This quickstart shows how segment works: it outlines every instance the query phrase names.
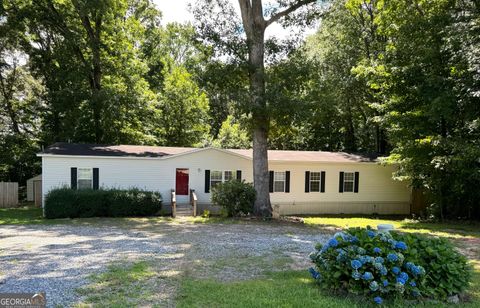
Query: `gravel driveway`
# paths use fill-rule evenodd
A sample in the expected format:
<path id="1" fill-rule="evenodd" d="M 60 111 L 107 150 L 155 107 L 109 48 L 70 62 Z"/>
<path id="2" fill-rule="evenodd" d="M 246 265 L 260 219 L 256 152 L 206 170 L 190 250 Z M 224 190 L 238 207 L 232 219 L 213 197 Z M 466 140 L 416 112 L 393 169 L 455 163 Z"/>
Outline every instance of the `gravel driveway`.
<path id="1" fill-rule="evenodd" d="M 0 292 L 31 292 L 46 291 L 49 306 L 63 305 L 68 306 L 79 301 L 80 297 L 74 290 L 87 284 L 89 275 L 105 270 L 108 265 L 115 261 L 128 260 L 158 260 L 164 265 L 164 270 L 196 276 L 216 275 L 214 269 L 221 269 L 221 279 L 246 279 L 262 273 L 263 267 L 269 267 L 269 260 L 287 259 L 288 262 L 279 263 L 281 268 L 270 268 L 276 270 L 308 267 L 308 255 L 316 242 L 324 242 L 328 236 L 314 229 L 290 224 L 263 223 L 253 222 L 234 224 L 195 224 L 187 222 L 176 222 L 142 223 L 124 226 L 120 225 L 107 225 L 98 222 L 86 225 L 22 225 L 0 226 L 0 273 L 5 281 L 0 286 Z M 248 270 L 224 264 L 233 258 L 237 260 L 253 258 L 264 261 L 254 266 L 248 266 Z"/>

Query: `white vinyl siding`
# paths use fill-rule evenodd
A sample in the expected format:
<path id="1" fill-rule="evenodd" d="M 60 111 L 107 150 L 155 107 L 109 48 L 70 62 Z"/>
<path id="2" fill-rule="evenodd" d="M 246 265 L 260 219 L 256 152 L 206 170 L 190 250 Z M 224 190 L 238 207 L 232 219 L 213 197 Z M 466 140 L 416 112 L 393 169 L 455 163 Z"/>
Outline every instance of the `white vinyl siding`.
<path id="1" fill-rule="evenodd" d="M 281 215 L 310 214 L 373 214 L 408 214 L 410 209 L 410 192 L 409 183 L 392 180 L 392 173 L 396 171 L 395 166 L 384 166 L 374 163 L 297 162 L 268 161 L 270 170 L 290 170 L 290 193 L 270 193 L 272 206 L 279 206 Z M 99 167 L 101 172 L 99 186 L 107 188 L 129 188 L 133 187 L 160 192 L 164 200 L 165 210 L 169 210 L 171 189 L 175 187 L 175 168 L 189 168 L 190 172 L 189 186 L 197 192 L 199 208 L 197 213 L 201 213 L 201 207 L 210 204 L 211 193 L 204 192 L 206 170 L 242 170 L 242 178 L 248 183 L 253 183 L 252 161 L 217 149 L 206 149 L 192 153 L 167 159 L 149 158 L 46 156 L 42 157 L 42 193 L 44 197 L 51 189 L 69 186 L 71 181 L 70 167 L 84 168 Z M 355 170 L 361 173 L 361 188 L 358 193 L 339 194 L 338 173 L 345 170 Z M 325 193 L 305 193 L 305 174 L 307 170 L 326 171 Z"/>
<path id="2" fill-rule="evenodd" d="M 77 189 L 89 189 L 93 188 L 93 169 L 91 168 L 78 168 L 77 175 Z"/>

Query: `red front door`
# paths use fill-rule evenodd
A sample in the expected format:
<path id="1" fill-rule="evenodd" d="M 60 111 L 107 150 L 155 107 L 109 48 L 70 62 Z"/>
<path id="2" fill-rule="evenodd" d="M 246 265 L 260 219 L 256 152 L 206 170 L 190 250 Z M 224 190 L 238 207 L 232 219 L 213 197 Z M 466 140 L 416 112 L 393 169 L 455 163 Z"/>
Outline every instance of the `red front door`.
<path id="1" fill-rule="evenodd" d="M 176 186 L 175 190 L 177 195 L 188 195 L 189 193 L 189 169 L 185 169 L 177 168 L 176 171 Z"/>

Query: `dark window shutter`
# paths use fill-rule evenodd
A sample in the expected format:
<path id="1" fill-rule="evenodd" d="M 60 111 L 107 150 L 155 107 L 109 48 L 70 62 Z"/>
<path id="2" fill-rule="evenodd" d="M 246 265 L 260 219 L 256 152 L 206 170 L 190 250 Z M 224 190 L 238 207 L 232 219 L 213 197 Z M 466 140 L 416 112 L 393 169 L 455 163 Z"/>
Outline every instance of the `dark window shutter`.
<path id="1" fill-rule="evenodd" d="M 236 173 L 236 179 L 240 181 L 242 180 L 242 172 L 241 170 L 237 170 Z"/>
<path id="2" fill-rule="evenodd" d="M 339 192 L 342 193 L 343 193 L 343 188 L 344 176 L 344 172 L 340 172 L 339 177 Z"/>
<path id="3" fill-rule="evenodd" d="M 274 181 L 274 171 L 269 171 L 269 192 L 273 193 Z"/>
<path id="4" fill-rule="evenodd" d="M 93 168 L 93 188 L 94 190 L 98 190 L 99 188 L 99 168 Z"/>
<path id="5" fill-rule="evenodd" d="M 290 192 L 290 171 L 286 171 L 285 186 L 285 192 L 288 193 Z"/>
<path id="6" fill-rule="evenodd" d="M 325 171 L 322 171 L 321 174 L 321 179 L 320 186 L 321 184 L 320 191 L 320 192 L 324 193 L 325 191 L 325 183 L 326 175 Z"/>
<path id="7" fill-rule="evenodd" d="M 354 193 L 358 193 L 359 187 L 359 172 L 355 172 L 354 187 Z"/>
<path id="8" fill-rule="evenodd" d="M 205 170 L 205 193 L 210 193 L 210 170 Z"/>
<path id="9" fill-rule="evenodd" d="M 310 171 L 306 171 L 305 174 L 305 193 L 309 193 L 310 191 Z"/>
<path id="10" fill-rule="evenodd" d="M 71 169 L 71 189 L 77 189 L 77 168 L 73 167 Z"/>

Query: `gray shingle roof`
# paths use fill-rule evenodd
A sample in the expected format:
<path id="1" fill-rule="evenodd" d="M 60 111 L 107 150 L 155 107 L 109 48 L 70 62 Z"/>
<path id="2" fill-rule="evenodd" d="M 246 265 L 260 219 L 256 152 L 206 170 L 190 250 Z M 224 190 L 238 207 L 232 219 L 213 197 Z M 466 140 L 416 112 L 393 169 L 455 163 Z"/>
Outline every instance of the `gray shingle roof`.
<path id="1" fill-rule="evenodd" d="M 93 144 L 67 143 L 59 142 L 47 147 L 41 154 L 83 156 L 127 157 L 161 157 L 185 153 L 194 150 L 198 148 L 184 147 L 143 146 L 133 145 L 107 145 Z M 341 152 L 309 151 L 296 151 L 268 150 L 269 161 L 324 162 L 340 163 L 347 162 L 375 162 L 377 157 L 374 155 L 369 155 L 352 154 Z M 254 157 L 251 149 L 224 149 L 226 151 L 250 158 Z"/>

